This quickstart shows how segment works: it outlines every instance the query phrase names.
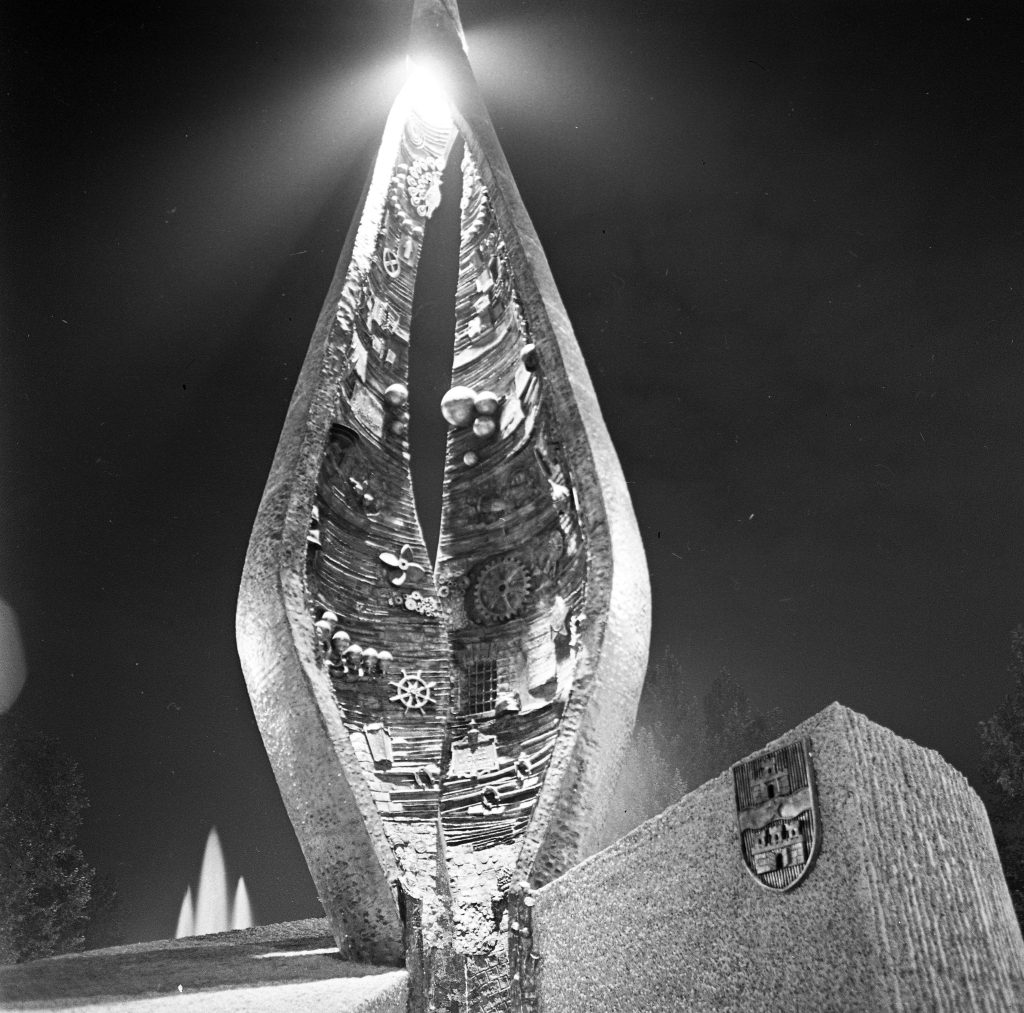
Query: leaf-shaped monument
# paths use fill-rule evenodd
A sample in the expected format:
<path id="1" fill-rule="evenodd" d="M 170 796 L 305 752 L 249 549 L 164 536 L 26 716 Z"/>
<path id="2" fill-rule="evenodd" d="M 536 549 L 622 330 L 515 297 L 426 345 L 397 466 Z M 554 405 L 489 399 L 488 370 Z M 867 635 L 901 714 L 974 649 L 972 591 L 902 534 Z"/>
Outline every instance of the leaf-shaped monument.
<path id="1" fill-rule="evenodd" d="M 420 70 L 398 97 L 298 381 L 250 542 L 238 607 L 238 646 L 257 719 L 288 810 L 340 948 L 356 957 L 385 962 L 409 959 L 414 1008 L 507 1009 L 510 982 L 507 904 L 514 886 L 545 883 L 576 861 L 596 826 L 635 716 L 649 642 L 649 589 L 645 560 L 628 493 L 575 338 L 473 79 L 452 0 L 416 0 L 411 55 Z M 413 291 L 425 224 L 441 201 L 462 199 L 452 388 L 440 407 L 450 425 L 443 492 L 441 543 L 434 573 L 416 518 L 408 456 L 408 355 Z M 442 193 L 442 172 L 459 134 L 464 142 L 462 195 Z M 424 67 L 429 67 L 444 100 L 428 95 Z"/>

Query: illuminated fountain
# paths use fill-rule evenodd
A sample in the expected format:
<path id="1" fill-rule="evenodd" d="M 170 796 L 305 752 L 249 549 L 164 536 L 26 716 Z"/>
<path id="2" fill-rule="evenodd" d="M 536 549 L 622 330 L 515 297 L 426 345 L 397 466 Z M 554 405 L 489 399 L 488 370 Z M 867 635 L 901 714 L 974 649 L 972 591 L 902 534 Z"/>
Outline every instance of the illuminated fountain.
<path id="1" fill-rule="evenodd" d="M 9 710 L 17 698 L 25 682 L 26 674 L 25 654 L 16 613 L 4 600 L 0 598 L 0 715 Z"/>
<path id="2" fill-rule="evenodd" d="M 199 935 L 223 931 L 229 927 L 230 919 L 229 900 L 226 871 L 223 854 L 216 828 L 211 828 L 205 846 L 198 886 L 195 898 L 195 918 L 194 933 Z"/>
<path id="3" fill-rule="evenodd" d="M 244 878 L 240 877 L 237 884 L 231 910 L 230 929 L 245 929 L 254 925 L 254 921 L 250 902 Z"/>
<path id="4" fill-rule="evenodd" d="M 195 913 L 194 900 L 192 894 L 191 885 L 188 885 L 180 908 L 175 931 L 174 938 L 183 938 L 193 936 L 195 932 Z"/>
<path id="5" fill-rule="evenodd" d="M 251 927 L 254 923 L 248 892 L 243 878 L 239 878 L 235 888 L 233 902 L 230 896 L 223 851 L 215 826 L 209 832 L 204 850 L 197 889 L 193 900 L 192 887 L 188 884 L 179 912 L 174 938 L 214 933 Z"/>

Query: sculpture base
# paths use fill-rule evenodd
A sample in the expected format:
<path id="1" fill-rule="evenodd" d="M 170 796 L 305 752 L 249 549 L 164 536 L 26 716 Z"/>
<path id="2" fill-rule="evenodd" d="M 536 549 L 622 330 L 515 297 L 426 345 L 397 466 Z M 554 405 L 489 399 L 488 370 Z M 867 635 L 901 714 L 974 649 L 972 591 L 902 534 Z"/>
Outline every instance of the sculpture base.
<path id="1" fill-rule="evenodd" d="M 767 889 L 746 870 L 741 852 L 733 775 L 728 771 L 534 895 L 532 947 L 540 956 L 537 981 L 540 1011 L 721 1010 L 1004 1010 L 1024 1008 L 1024 948 L 984 807 L 964 778 L 938 756 L 835 703 L 774 743 L 772 749 L 808 738 L 813 745 L 821 832 L 820 854 L 802 883 L 786 893 Z"/>
<path id="2" fill-rule="evenodd" d="M 768 890 L 751 876 L 741 855 L 733 774 L 725 772 L 605 850 L 526 898 L 516 894 L 510 914 L 519 931 L 513 951 L 512 1007 L 524 1011 L 736 1010 L 951 1011 L 1024 1009 L 1024 948 L 983 806 L 964 778 L 938 756 L 835 704 L 768 747 L 810 740 L 816 769 L 820 851 L 802 883 L 785 892 Z M 405 969 L 346 963 L 339 958 L 326 920 L 311 920 L 203 937 L 112 948 L 0 968 L 0 998 L 5 1009 L 109 1009 L 139 1011 L 342 1011 L 346 1013 L 406 1013 L 410 979 Z"/>

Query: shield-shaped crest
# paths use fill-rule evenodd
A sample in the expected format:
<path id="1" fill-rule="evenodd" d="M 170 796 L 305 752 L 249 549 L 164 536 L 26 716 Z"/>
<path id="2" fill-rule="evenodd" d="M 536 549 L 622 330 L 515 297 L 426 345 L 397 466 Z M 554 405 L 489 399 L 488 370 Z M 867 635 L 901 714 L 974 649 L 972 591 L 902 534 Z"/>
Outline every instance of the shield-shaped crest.
<path id="1" fill-rule="evenodd" d="M 739 832 L 744 863 L 753 877 L 766 888 L 779 891 L 791 890 L 806 877 L 816 859 L 820 845 L 821 825 L 814 778 L 812 746 L 808 738 L 786 746 L 762 753 L 733 767 Z"/>

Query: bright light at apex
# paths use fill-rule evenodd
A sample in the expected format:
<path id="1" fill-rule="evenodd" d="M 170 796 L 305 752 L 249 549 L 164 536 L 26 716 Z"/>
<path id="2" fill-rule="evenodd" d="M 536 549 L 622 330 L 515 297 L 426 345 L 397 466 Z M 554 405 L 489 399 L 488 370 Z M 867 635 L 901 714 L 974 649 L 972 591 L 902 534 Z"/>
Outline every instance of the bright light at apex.
<path id="1" fill-rule="evenodd" d="M 408 78 L 406 87 L 413 111 L 426 122 L 436 127 L 449 127 L 452 122 L 450 105 L 436 76 L 428 66 L 415 63 L 412 59 L 407 57 Z"/>

